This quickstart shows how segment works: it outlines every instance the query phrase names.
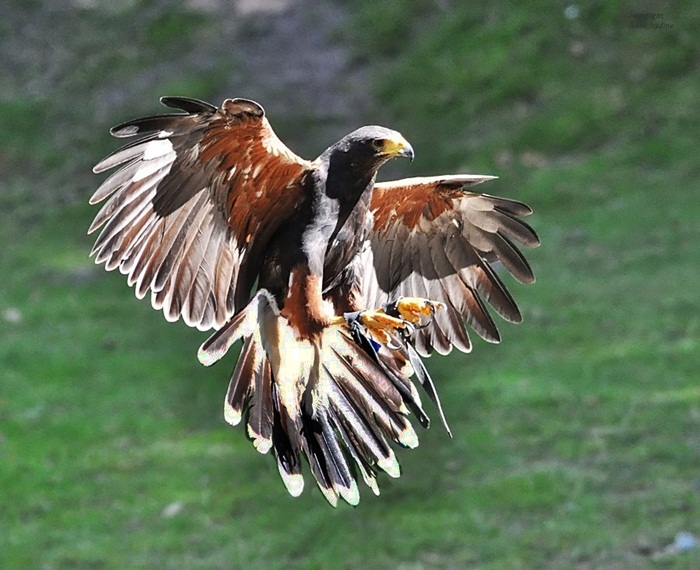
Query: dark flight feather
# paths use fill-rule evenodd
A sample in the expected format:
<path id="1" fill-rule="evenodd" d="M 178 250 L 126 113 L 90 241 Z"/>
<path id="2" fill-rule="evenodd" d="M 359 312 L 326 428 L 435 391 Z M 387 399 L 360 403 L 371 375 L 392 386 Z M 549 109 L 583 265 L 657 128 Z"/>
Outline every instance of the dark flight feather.
<path id="1" fill-rule="evenodd" d="M 489 342 L 501 341 L 487 303 L 506 321 L 521 322 L 522 315 L 494 266 L 500 263 L 518 282 L 533 283 L 534 273 L 519 248 L 539 245 L 537 233 L 521 219 L 532 212 L 524 203 L 473 192 L 471 188 L 494 177 L 477 175 L 448 175 L 374 183 L 377 170 L 395 156 L 413 157 L 413 150 L 400 134 L 379 126 L 362 127 L 332 145 L 312 162 L 298 157 L 278 139 L 259 104 L 246 98 L 226 99 L 220 107 L 189 97 L 163 97 L 160 101 L 174 112 L 126 121 L 111 129 L 113 137 L 132 138 L 93 167 L 96 174 L 114 169 L 89 199 L 91 204 L 103 203 L 88 231 L 98 233 L 91 255 L 108 270 L 119 269 L 139 299 L 150 293 L 151 304 L 171 321 L 182 318 L 187 325 L 214 332 L 201 346 L 197 356 L 205 366 L 219 361 L 238 340 L 243 345 L 229 382 L 224 404 L 224 420 L 236 426 L 245 418 L 246 433 L 259 453 L 272 451 L 285 487 L 295 497 L 304 490 L 304 460 L 324 497 L 334 506 L 341 499 L 354 506 L 359 502 L 358 478 L 378 495 L 381 472 L 396 478 L 401 472 L 393 447 L 415 448 L 419 443 L 410 416 L 427 428 L 430 422 L 416 384 L 421 385 L 451 435 L 435 384 L 420 356 L 472 350 L 467 325 Z M 363 325 L 363 311 L 393 306 L 402 297 L 424 297 L 442 305 L 426 322 L 378 335 Z M 334 317 L 345 313 L 346 324 Z"/>

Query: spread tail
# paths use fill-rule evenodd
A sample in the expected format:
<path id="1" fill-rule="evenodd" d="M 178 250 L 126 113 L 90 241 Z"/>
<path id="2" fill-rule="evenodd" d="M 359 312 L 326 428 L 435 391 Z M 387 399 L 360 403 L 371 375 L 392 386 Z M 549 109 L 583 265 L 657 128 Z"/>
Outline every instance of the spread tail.
<path id="1" fill-rule="evenodd" d="M 280 315 L 273 297 L 261 289 L 244 309 L 201 346 L 198 359 L 205 365 L 214 364 L 238 339 L 243 339 L 243 346 L 229 385 L 224 408 L 225 420 L 235 426 L 245 417 L 248 435 L 259 452 L 264 453 L 273 450 L 281 477 L 290 494 L 298 497 L 304 486 L 301 465 L 302 456 L 306 458 L 319 488 L 330 503 L 335 506 L 339 496 L 352 505 L 359 503 L 358 474 L 375 494 L 379 494 L 376 475 L 380 469 L 392 477 L 400 476 L 400 468 L 390 442 L 411 448 L 418 446 L 418 438 L 407 416 L 411 411 L 425 428 L 429 423 L 416 388 L 409 378 L 414 372 L 443 416 L 431 381 L 413 348 L 398 337 L 392 338 L 391 346 L 379 346 L 364 333 L 361 326 L 328 326 L 316 341 L 298 339 L 284 317 Z"/>

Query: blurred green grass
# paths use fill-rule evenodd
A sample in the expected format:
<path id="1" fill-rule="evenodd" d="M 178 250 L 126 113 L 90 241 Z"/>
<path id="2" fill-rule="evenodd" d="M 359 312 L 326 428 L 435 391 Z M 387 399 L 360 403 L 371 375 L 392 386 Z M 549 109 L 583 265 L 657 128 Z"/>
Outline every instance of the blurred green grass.
<path id="1" fill-rule="evenodd" d="M 700 188 L 696 144 L 700 134 L 697 17 L 690 2 L 655 4 L 672 29 L 630 29 L 625 4 L 595 2 L 580 6 L 576 19 L 566 19 L 565 4 L 538 3 L 516 8 L 501 1 L 482 7 L 446 2 L 393 1 L 380 3 L 358 2 L 350 35 L 356 64 L 373 69 L 376 116 L 411 139 L 418 157 L 406 175 L 467 171 L 500 175 L 485 191 L 528 201 L 544 245 L 530 254 L 539 282 L 531 287 L 512 286 L 526 318 L 520 327 L 502 325 L 502 346 L 477 342 L 472 354 L 429 359 L 455 437 L 451 441 L 437 428 L 422 433 L 419 449 L 399 452 L 404 474 L 399 480 L 382 479 L 379 499 L 366 490 L 359 508 L 330 509 L 311 485 L 299 500 L 287 496 L 271 459 L 255 453 L 242 432 L 224 426 L 221 404 L 233 358 L 209 370 L 199 366 L 194 354 L 204 335 L 166 322 L 130 292 L 118 274 L 107 274 L 87 260 L 91 240 L 83 234 L 94 211 L 84 203 L 97 181 L 86 172 L 110 145 L 104 128 L 129 114 L 150 112 L 142 94 L 180 92 L 207 98 L 225 84 L 214 67 L 195 74 L 159 72 L 120 107 L 95 106 L 94 98 L 130 76 L 145 77 L 160 56 L 171 58 L 218 24 L 200 16 L 190 19 L 181 11 L 164 14 L 160 3 L 132 3 L 98 18 L 88 10 L 69 24 L 91 51 L 86 72 L 57 83 L 58 94 L 73 97 L 67 117 L 41 95 L 29 100 L 0 84 L 0 160 L 3 188 L 0 197 L 0 568 L 697 568 L 700 549 L 673 554 L 668 548 L 679 531 L 700 535 L 700 309 L 695 285 L 700 275 Z M 129 49 L 111 49 L 114 30 L 146 7 Z"/>

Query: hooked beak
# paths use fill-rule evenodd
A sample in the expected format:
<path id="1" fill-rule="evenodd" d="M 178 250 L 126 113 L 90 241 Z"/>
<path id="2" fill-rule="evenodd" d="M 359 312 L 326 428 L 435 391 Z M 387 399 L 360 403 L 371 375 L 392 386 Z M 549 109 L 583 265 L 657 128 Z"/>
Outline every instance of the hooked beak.
<path id="1" fill-rule="evenodd" d="M 396 138 L 387 140 L 385 142 L 381 153 L 390 158 L 397 157 L 406 157 L 413 161 L 414 157 L 414 152 L 412 147 L 402 136 L 398 135 Z"/>

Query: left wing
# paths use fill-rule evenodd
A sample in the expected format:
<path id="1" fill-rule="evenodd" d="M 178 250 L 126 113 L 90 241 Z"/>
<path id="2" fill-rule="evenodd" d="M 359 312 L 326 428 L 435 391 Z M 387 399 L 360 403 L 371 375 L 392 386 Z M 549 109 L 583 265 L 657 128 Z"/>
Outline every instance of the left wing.
<path id="1" fill-rule="evenodd" d="M 539 238 L 532 228 L 519 218 L 533 213 L 528 206 L 520 202 L 468 191 L 464 188 L 495 178 L 490 176 L 467 175 L 412 178 L 375 184 L 371 207 L 374 217 L 374 226 L 369 248 L 364 251 L 362 284 L 361 288 L 366 307 L 376 307 L 402 296 L 428 298 L 445 304 L 445 310 L 438 311 L 429 327 L 415 331 L 414 340 L 417 351 L 427 357 L 433 350 L 446 355 L 453 346 L 467 353 L 472 347 L 465 327 L 465 321 L 484 339 L 491 342 L 500 342 L 500 335 L 484 301 L 488 302 L 503 319 L 512 322 L 520 322 L 522 317 L 517 305 L 494 269 L 493 264 L 498 261 L 521 283 L 532 283 L 535 279 L 529 264 L 514 242 L 530 247 L 539 246 Z"/>
<path id="2" fill-rule="evenodd" d="M 104 262 L 107 270 L 120 269 L 141 299 L 151 290 L 151 303 L 171 321 L 182 317 L 187 324 L 203 330 L 220 327 L 247 303 L 267 241 L 304 200 L 303 179 L 315 166 L 294 154 L 274 133 L 260 104 L 244 99 L 228 99 L 218 108 L 205 102 L 183 97 L 164 97 L 162 103 L 181 112 L 136 119 L 113 128 L 111 132 L 117 137 L 141 136 L 104 159 L 93 170 L 98 173 L 118 167 L 102 184 L 91 198 L 90 203 L 105 202 L 89 229 L 89 233 L 101 229 L 92 252 L 98 264 Z"/>

